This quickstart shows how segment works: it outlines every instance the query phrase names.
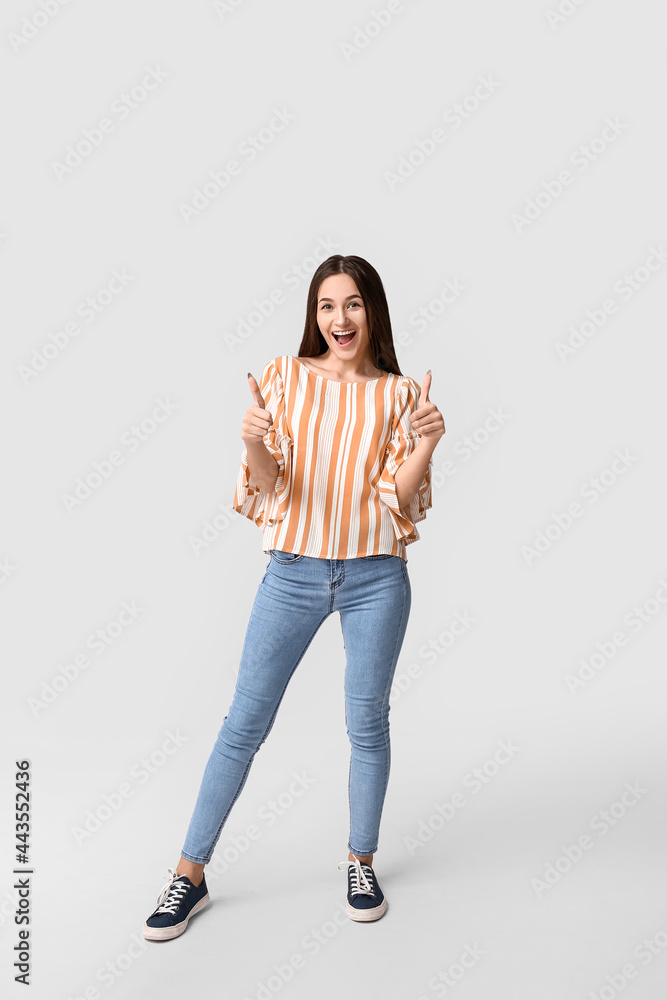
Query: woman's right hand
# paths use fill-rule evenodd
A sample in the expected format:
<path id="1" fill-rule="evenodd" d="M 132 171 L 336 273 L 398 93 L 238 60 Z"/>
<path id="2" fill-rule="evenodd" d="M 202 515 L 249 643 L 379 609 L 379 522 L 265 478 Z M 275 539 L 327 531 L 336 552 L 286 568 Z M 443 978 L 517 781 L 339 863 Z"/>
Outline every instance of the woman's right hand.
<path id="1" fill-rule="evenodd" d="M 272 425 L 272 415 L 267 409 L 256 379 L 248 372 L 249 388 L 255 402 L 247 409 L 243 419 L 241 437 L 245 443 L 263 441 L 263 437 L 267 434 Z"/>

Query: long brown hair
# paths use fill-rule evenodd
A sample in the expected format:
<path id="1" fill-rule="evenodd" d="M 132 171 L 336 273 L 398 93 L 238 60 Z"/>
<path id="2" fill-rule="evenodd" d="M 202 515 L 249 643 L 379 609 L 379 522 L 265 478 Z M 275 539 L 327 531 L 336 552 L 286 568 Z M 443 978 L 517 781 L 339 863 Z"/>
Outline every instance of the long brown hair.
<path id="1" fill-rule="evenodd" d="M 328 345 L 319 328 L 317 319 L 318 294 L 321 283 L 331 275 L 346 273 L 353 278 L 365 307 L 371 357 L 376 367 L 391 373 L 402 375 L 396 358 L 388 306 L 383 284 L 378 273 L 369 262 L 358 256 L 336 254 L 323 261 L 314 273 L 308 291 L 304 332 L 296 357 L 316 357 L 328 350 Z"/>

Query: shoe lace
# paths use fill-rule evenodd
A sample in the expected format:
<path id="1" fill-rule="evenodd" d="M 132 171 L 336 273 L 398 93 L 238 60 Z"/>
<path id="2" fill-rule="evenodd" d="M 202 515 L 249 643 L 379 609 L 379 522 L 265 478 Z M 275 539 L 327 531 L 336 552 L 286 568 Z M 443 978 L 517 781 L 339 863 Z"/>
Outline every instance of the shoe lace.
<path id="1" fill-rule="evenodd" d="M 169 913 L 173 914 L 182 901 L 183 897 L 190 887 L 185 882 L 177 881 L 184 876 L 177 874 L 175 870 L 168 868 L 170 874 L 170 878 L 161 889 L 157 899 L 157 913 Z"/>
<path id="2" fill-rule="evenodd" d="M 351 885 L 350 892 L 351 895 L 362 894 L 375 895 L 373 876 L 373 871 L 370 865 L 363 863 L 355 856 L 355 860 L 346 860 L 338 864 L 338 870 L 347 867 Z"/>

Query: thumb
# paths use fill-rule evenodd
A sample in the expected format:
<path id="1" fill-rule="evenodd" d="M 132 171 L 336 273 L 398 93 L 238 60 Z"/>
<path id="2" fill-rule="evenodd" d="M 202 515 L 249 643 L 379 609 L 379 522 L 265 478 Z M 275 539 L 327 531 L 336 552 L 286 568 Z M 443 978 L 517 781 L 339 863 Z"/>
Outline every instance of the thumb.
<path id="1" fill-rule="evenodd" d="M 423 380 L 420 393 L 419 401 L 419 405 L 425 402 L 430 402 L 428 396 L 430 389 L 432 376 L 431 373 L 431 369 L 429 369 Z"/>
<path id="2" fill-rule="evenodd" d="M 262 408 L 266 408 L 265 402 L 261 394 L 258 383 L 249 371 L 248 376 L 249 387 L 256 404 Z"/>

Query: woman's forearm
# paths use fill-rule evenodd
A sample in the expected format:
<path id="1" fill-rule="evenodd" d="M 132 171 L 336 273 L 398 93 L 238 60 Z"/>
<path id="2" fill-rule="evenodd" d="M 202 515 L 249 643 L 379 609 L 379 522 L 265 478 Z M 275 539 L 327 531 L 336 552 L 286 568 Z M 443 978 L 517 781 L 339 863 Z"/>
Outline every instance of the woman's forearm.
<path id="1" fill-rule="evenodd" d="M 416 494 L 426 474 L 437 441 L 433 444 L 425 437 L 420 439 L 415 449 L 400 466 L 394 476 L 399 507 L 406 508 Z"/>
<path id="2" fill-rule="evenodd" d="M 262 440 L 245 442 L 247 453 L 247 461 L 251 483 L 257 486 L 263 492 L 272 492 L 275 488 L 279 469 L 278 464 L 274 456 L 266 447 Z"/>

